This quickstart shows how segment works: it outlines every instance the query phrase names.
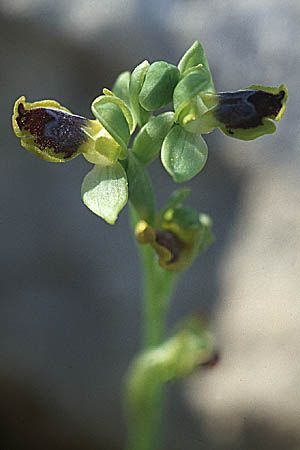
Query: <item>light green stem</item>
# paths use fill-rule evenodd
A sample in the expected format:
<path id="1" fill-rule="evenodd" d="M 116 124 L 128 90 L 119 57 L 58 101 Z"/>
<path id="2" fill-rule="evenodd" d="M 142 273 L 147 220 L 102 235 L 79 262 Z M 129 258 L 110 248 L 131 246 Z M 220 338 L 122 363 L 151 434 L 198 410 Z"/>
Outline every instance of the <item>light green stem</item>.
<path id="1" fill-rule="evenodd" d="M 165 320 L 171 297 L 177 277 L 173 272 L 169 272 L 163 269 L 158 264 L 158 260 L 153 250 L 150 246 L 141 247 L 141 255 L 143 263 L 143 300 L 144 316 L 143 321 L 144 331 L 144 348 L 159 345 L 164 337 L 165 331 Z"/>
<path id="2" fill-rule="evenodd" d="M 140 253 L 143 269 L 143 346 L 142 351 L 159 345 L 164 338 L 165 332 L 165 321 L 166 315 L 175 283 L 177 279 L 177 274 L 166 271 L 159 266 L 157 258 L 152 248 L 149 245 L 140 247 Z M 159 450 L 160 446 L 163 414 L 164 407 L 163 390 L 163 385 L 159 380 L 156 384 L 152 379 L 148 390 L 143 389 L 141 393 L 141 397 L 138 401 L 142 407 L 141 414 L 132 414 L 127 400 L 128 438 L 128 445 L 127 450 Z M 130 396 L 130 390 L 129 385 L 132 374 L 130 374 L 128 380 L 126 397 Z"/>

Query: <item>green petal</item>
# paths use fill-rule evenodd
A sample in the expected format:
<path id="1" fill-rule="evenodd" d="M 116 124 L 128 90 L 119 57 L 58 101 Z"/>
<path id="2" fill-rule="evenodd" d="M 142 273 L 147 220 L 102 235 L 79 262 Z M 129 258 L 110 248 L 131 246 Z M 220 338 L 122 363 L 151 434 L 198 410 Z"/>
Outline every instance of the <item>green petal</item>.
<path id="1" fill-rule="evenodd" d="M 176 66 L 163 61 L 159 61 L 152 64 L 151 65 L 148 70 L 139 96 L 139 101 L 143 108 L 149 111 L 157 110 L 171 102 L 174 89 L 179 80 L 179 71 Z"/>
<path id="2" fill-rule="evenodd" d="M 103 165 L 101 166 L 111 165 L 115 163 L 120 159 L 122 159 L 122 149 L 120 145 L 111 137 L 107 131 L 103 127 L 103 129 L 99 134 L 96 140 L 93 148 L 83 154 L 84 157 L 90 162 L 97 165 Z"/>
<path id="3" fill-rule="evenodd" d="M 209 84 L 209 81 L 207 77 L 207 73 L 203 67 L 203 70 L 200 72 L 191 73 L 182 79 L 177 85 L 174 91 L 173 97 L 173 101 L 175 113 L 175 120 L 179 120 L 182 122 L 189 113 L 189 103 L 202 91 L 206 91 Z M 203 103 L 203 108 L 196 113 L 200 115 L 207 111 L 207 109 Z M 184 114 L 181 114 L 185 108 Z"/>
<path id="4" fill-rule="evenodd" d="M 129 129 L 131 135 L 134 131 L 135 127 L 134 119 L 129 108 L 123 100 L 115 95 L 113 92 L 106 88 L 103 89 L 104 96 L 101 96 L 95 99 L 92 105 L 92 108 L 94 103 L 101 104 L 109 103 L 113 103 L 119 107 L 124 115 L 128 124 Z"/>
<path id="5" fill-rule="evenodd" d="M 174 122 L 174 113 L 170 112 L 166 112 L 150 119 L 139 132 L 135 138 L 132 150 L 137 157 L 143 164 L 147 164 L 154 160 L 159 153 L 161 149 L 162 144 L 165 137 L 171 128 Z"/>
<path id="6" fill-rule="evenodd" d="M 127 153 L 127 149 L 130 137 L 130 132 L 128 123 L 124 114 L 119 104 L 120 100 L 119 98 L 116 102 L 116 97 L 107 95 L 105 96 L 101 96 L 95 99 L 93 103 L 91 108 L 94 115 L 109 133 L 122 148 L 124 153 Z"/>
<path id="7" fill-rule="evenodd" d="M 189 133 L 180 126 L 179 125 L 175 125 L 168 134 L 164 141 L 162 148 L 161 157 L 162 163 L 166 170 L 171 175 L 175 182 L 184 182 L 191 179 L 203 169 L 207 160 L 208 154 L 208 149 L 206 144 L 201 135 Z"/>
<path id="8" fill-rule="evenodd" d="M 85 177 L 82 184 L 81 193 L 84 204 L 94 213 L 102 218 L 110 224 L 114 224 L 120 212 L 126 204 L 128 199 L 128 187 L 126 174 L 121 164 L 117 162 L 113 165 L 103 167 L 96 165 L 94 167 Z"/>

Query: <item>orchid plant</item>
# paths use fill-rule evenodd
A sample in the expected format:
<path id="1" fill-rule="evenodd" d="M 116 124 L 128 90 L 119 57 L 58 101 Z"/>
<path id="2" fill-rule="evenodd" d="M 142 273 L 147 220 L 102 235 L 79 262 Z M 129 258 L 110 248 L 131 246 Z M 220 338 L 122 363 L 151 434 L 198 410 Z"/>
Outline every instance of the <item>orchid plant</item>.
<path id="1" fill-rule="evenodd" d="M 212 220 L 206 215 L 183 205 L 190 191 L 186 188 L 176 189 L 162 209 L 156 209 L 153 187 L 146 168 L 159 156 L 163 167 L 176 183 L 188 182 L 204 168 L 208 155 L 208 148 L 203 136 L 217 128 L 230 137 L 243 140 L 250 140 L 275 132 L 275 121 L 279 121 L 284 113 L 288 94 L 285 85 L 270 87 L 257 85 L 233 92 L 216 92 L 210 69 L 202 46 L 197 40 L 187 51 L 176 66 L 164 61 L 142 62 L 133 71 L 120 74 L 111 90 L 104 88 L 103 93 L 92 102 L 91 109 L 95 119 L 89 119 L 72 113 L 56 101 L 46 100 L 28 103 L 23 95 L 15 103 L 12 121 L 14 131 L 24 148 L 49 162 L 67 162 L 80 155 L 94 165 L 84 178 L 81 191 L 83 203 L 95 214 L 110 224 L 114 224 L 123 208 L 129 203 L 131 216 L 131 225 L 140 250 L 144 291 L 143 348 L 132 363 L 125 380 L 125 408 L 128 427 L 128 450 L 156 450 L 161 448 L 161 425 L 163 413 L 164 385 L 169 381 L 187 376 L 196 368 L 214 360 L 216 353 L 215 342 L 202 317 L 193 314 L 179 325 L 171 336 L 166 338 L 164 324 L 171 296 L 178 279 L 200 254 L 213 242 Z"/>

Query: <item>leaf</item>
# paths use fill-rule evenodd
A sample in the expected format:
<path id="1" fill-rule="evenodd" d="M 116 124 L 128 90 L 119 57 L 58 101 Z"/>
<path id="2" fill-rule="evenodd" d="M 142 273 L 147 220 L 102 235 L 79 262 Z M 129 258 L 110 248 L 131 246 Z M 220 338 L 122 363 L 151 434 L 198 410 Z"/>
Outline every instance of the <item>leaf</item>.
<path id="1" fill-rule="evenodd" d="M 161 155 L 162 164 L 175 182 L 184 182 L 191 179 L 203 169 L 207 160 L 208 154 L 208 149 L 206 144 L 201 135 L 197 134 L 193 134 L 186 131 L 179 125 L 175 125 L 167 135 L 163 143 Z"/>
<path id="2" fill-rule="evenodd" d="M 126 204 L 128 199 L 128 186 L 126 172 L 118 161 L 116 164 L 105 166 L 95 166 L 85 177 L 82 184 L 81 192 L 83 203 L 94 213 L 102 218 L 110 224 L 114 224 L 117 218 L 119 213 Z"/>
<path id="3" fill-rule="evenodd" d="M 170 112 L 166 112 L 150 119 L 139 132 L 136 137 L 134 141 L 132 150 L 133 152 L 143 164 L 147 164 L 154 160 L 159 153 L 161 149 L 162 144 L 165 137 L 171 128 L 174 122 L 174 113 Z"/>
<path id="4" fill-rule="evenodd" d="M 129 191 L 129 199 L 132 204 L 139 215 L 140 219 L 144 220 L 150 224 L 153 224 L 154 220 L 155 204 L 153 190 L 151 182 L 149 176 L 142 165 L 132 152 L 130 152 L 128 158 L 127 175 L 128 179 Z"/>
<path id="5" fill-rule="evenodd" d="M 179 80 L 179 71 L 176 66 L 163 61 L 160 61 L 152 63 L 147 72 L 139 97 L 139 101 L 143 108 L 148 111 L 152 111 L 157 110 L 171 102 L 174 89 Z"/>

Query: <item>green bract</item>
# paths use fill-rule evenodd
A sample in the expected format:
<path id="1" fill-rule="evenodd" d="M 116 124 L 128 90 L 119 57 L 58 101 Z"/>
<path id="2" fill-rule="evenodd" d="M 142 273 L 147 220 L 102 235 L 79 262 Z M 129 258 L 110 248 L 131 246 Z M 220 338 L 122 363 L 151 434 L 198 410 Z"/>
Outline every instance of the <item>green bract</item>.
<path id="1" fill-rule="evenodd" d="M 84 204 L 94 213 L 102 218 L 110 224 L 114 224 L 117 218 L 119 213 L 126 204 L 128 199 L 128 186 L 126 173 L 120 163 L 116 163 L 112 165 L 103 167 L 99 166 L 95 166 L 85 177 L 82 184 L 81 193 Z"/>
<path id="2" fill-rule="evenodd" d="M 208 149 L 204 140 L 200 134 L 193 134 L 186 131 L 179 125 L 175 125 L 167 135 L 163 143 L 161 154 L 161 160 L 163 165 L 167 171 L 172 177 L 175 182 L 184 182 L 191 179 L 202 170 L 207 160 L 208 154 Z"/>
<path id="3" fill-rule="evenodd" d="M 147 71 L 143 85 L 139 95 L 139 102 L 145 110 L 152 111 L 157 110 L 171 102 L 174 89 L 179 79 L 179 71 L 176 66 L 167 63 L 163 61 L 152 63 Z"/>
<path id="4" fill-rule="evenodd" d="M 154 197 L 152 185 L 148 174 L 145 170 L 143 166 L 132 152 L 129 155 L 127 169 L 126 169 L 129 185 L 129 199 L 137 212 L 140 218 L 147 221 L 148 223 L 152 224 L 154 219 L 155 210 Z"/>

